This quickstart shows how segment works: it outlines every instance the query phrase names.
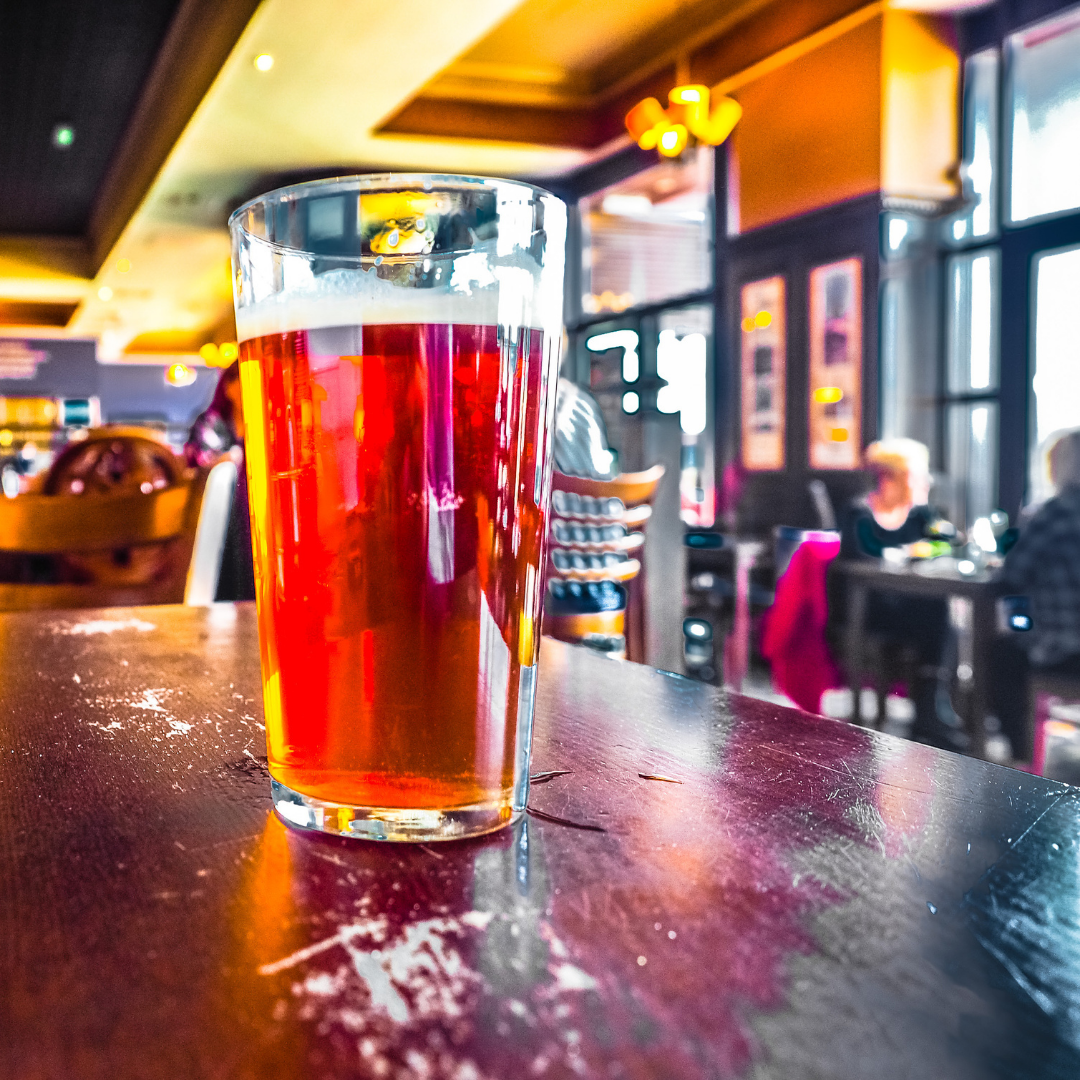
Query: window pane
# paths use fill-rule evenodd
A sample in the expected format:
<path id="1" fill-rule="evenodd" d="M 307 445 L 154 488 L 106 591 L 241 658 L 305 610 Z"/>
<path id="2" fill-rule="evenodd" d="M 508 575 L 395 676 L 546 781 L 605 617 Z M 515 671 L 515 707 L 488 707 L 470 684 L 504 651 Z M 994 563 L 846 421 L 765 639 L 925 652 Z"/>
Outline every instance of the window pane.
<path id="1" fill-rule="evenodd" d="M 1037 257 L 1034 261 L 1035 291 L 1035 327 L 1033 384 L 1035 441 L 1031 473 L 1033 498 L 1049 495 L 1040 452 L 1049 437 L 1059 430 L 1080 426 L 1080 247 Z"/>
<path id="2" fill-rule="evenodd" d="M 947 357 L 947 388 L 950 393 L 958 394 L 996 390 L 998 383 L 998 337 L 1000 277 L 1000 258 L 997 250 L 974 254 L 953 256 L 948 263 L 947 306 L 948 328 Z"/>
<path id="3" fill-rule="evenodd" d="M 640 468 L 640 438 L 635 439 L 633 425 L 628 425 L 628 414 L 637 413 L 642 405 L 639 390 L 635 384 L 640 376 L 640 335 L 637 328 L 625 326 L 612 328 L 610 323 L 590 330 L 578 338 L 587 363 L 588 377 L 580 381 L 590 390 L 599 405 L 605 420 L 609 447 L 615 452 L 617 471 L 633 471 Z"/>
<path id="4" fill-rule="evenodd" d="M 951 221 L 952 240 L 959 241 L 991 235 L 997 230 L 995 161 L 997 153 L 998 131 L 998 96 L 999 58 L 996 48 L 973 55 L 966 61 L 964 71 L 964 87 L 963 128 L 964 148 L 961 172 L 969 192 L 975 198 L 975 206 L 964 215 Z"/>
<path id="5" fill-rule="evenodd" d="M 997 506 L 998 408 L 994 402 L 955 403 L 947 407 L 947 481 L 944 501 L 952 519 L 959 528 L 966 529 L 979 517 L 988 515 Z"/>
<path id="6" fill-rule="evenodd" d="M 935 463 L 940 461 L 938 397 L 941 378 L 939 371 L 941 348 L 940 333 L 941 273 L 935 261 L 927 260 L 888 266 L 882 285 L 880 296 L 880 413 L 882 438 L 910 437 L 926 444 Z"/>
<path id="7" fill-rule="evenodd" d="M 581 201 L 583 284 L 582 310 L 587 314 L 622 311 L 629 307 L 673 298 L 707 289 L 712 285 L 712 203 L 713 153 L 705 147 L 676 160 L 664 162 Z"/>
<path id="8" fill-rule="evenodd" d="M 663 312 L 658 319 L 657 375 L 668 384 L 657 392 L 657 408 L 659 412 L 679 413 L 682 432 L 681 517 L 689 526 L 710 527 L 715 521 L 714 439 L 712 351 L 710 347 L 713 317 L 711 304 Z"/>
<path id="9" fill-rule="evenodd" d="M 1010 73 L 1011 147 L 1011 220 L 1018 221 L 1080 207 L 1080 68 L 1080 11 L 1076 10 L 1010 36 L 1006 42 Z"/>

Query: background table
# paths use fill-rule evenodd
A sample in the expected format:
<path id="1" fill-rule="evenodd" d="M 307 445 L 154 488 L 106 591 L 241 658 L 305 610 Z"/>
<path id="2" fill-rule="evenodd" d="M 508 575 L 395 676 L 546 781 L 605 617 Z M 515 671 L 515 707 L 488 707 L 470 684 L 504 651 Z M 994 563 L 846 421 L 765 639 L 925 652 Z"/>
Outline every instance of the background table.
<path id="1" fill-rule="evenodd" d="M 846 583 L 847 600 L 846 627 L 843 638 L 844 667 L 851 684 L 856 716 L 859 712 L 866 639 L 865 620 L 869 593 L 877 591 L 948 600 L 953 597 L 965 598 L 970 604 L 970 625 L 961 629 L 960 654 L 970 657 L 970 677 L 962 681 L 958 712 L 971 739 L 971 753 L 985 758 L 986 746 L 985 720 L 990 704 L 990 644 L 996 633 L 996 602 L 1005 590 L 989 573 L 982 571 L 970 575 L 936 572 L 932 564 L 893 566 L 881 560 L 835 560 L 829 573 L 842 576 Z"/>
<path id="2" fill-rule="evenodd" d="M 0 1076 L 11 1079 L 420 1077 L 424 1078 L 615 1077 L 895 1078 L 1070 1077 L 1080 1076 L 1080 799 L 1074 789 L 545 641 L 536 726 L 534 771 L 569 770 L 532 789 L 531 804 L 542 815 L 486 840 L 419 847 L 372 844 L 291 832 L 271 813 L 264 765 L 254 611 L 224 606 L 3 616 L 0 628 Z"/>

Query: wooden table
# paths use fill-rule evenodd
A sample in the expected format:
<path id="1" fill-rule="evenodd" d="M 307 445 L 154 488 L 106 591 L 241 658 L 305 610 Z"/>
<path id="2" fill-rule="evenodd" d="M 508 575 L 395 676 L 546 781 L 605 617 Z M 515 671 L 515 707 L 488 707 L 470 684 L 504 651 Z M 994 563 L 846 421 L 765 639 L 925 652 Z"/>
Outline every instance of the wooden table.
<path id="1" fill-rule="evenodd" d="M 968 663 L 970 670 L 961 681 L 960 707 L 958 711 L 971 738 L 971 753 L 985 758 L 986 742 L 985 718 L 989 710 L 990 646 L 996 632 L 996 603 L 1004 588 L 985 570 L 964 576 L 954 571 L 942 572 L 930 564 L 893 566 L 882 560 L 835 560 L 829 573 L 841 575 L 846 581 L 847 608 L 844 638 L 844 666 L 850 680 L 857 716 L 859 715 L 860 677 L 865 668 L 866 637 L 865 626 L 868 597 L 871 592 L 889 592 L 947 600 L 956 596 L 970 601 L 970 625 L 960 628 L 962 663 Z"/>
<path id="2" fill-rule="evenodd" d="M 553 642 L 543 644 L 534 771 L 570 770 L 532 789 L 536 817 L 486 840 L 414 848 L 294 833 L 271 813 L 264 760 L 254 611 L 223 605 L 15 615 L 0 617 L 0 897 L 0 1075 L 6 1080 L 185 1078 L 678 1078 L 1072 1078 L 1080 1074 L 1080 792 L 1062 785 L 762 702 Z"/>

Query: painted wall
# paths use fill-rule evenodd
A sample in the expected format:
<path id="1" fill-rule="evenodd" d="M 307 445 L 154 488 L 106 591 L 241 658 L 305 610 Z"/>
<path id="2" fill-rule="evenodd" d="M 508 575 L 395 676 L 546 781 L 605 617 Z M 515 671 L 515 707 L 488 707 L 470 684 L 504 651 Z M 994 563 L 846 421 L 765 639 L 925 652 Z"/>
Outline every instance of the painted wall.
<path id="1" fill-rule="evenodd" d="M 959 61 L 943 20 L 873 4 L 715 87 L 715 92 L 729 93 L 743 105 L 744 114 L 732 137 L 732 178 L 739 231 L 744 232 L 875 192 L 909 198 L 945 200 L 957 193 Z"/>
<path id="2" fill-rule="evenodd" d="M 0 396 L 75 397 L 86 397 L 98 394 L 98 364 L 96 360 L 96 343 L 91 340 L 64 339 L 50 340 L 24 339 L 0 339 L 0 372 L 15 365 L 4 363 L 5 355 L 15 359 L 19 354 L 37 354 L 31 377 L 6 378 L 0 375 Z"/>
<path id="3" fill-rule="evenodd" d="M 213 395 L 220 372 L 210 368 L 196 368 L 196 381 L 188 387 L 172 387 L 164 381 L 165 364 L 99 364 L 96 357 L 96 342 L 89 340 L 67 339 L 0 339 L 0 396 L 21 397 L 100 397 L 103 421 L 153 420 L 174 427 L 187 427 L 208 404 Z M 20 378 L 4 378 L 5 356 L 15 357 L 28 352 L 36 354 L 33 376 Z M 13 366 L 9 359 L 8 370 Z"/>
<path id="4" fill-rule="evenodd" d="M 875 18 L 759 77 L 731 94 L 743 105 L 744 114 L 733 135 L 733 164 L 737 171 L 739 231 L 743 232 L 879 190 L 881 154 L 881 85 L 880 18 Z"/>

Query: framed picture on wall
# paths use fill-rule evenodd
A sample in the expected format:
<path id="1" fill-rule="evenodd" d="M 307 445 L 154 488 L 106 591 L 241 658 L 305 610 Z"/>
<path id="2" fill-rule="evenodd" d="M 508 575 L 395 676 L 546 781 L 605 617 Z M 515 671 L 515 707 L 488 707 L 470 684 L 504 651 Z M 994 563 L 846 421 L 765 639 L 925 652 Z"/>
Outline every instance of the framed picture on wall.
<path id="1" fill-rule="evenodd" d="M 809 276 L 809 465 L 815 469 L 856 469 L 861 461 L 862 296 L 862 260 L 853 257 L 813 268 Z"/>
<path id="2" fill-rule="evenodd" d="M 785 464 L 785 379 L 786 375 L 785 282 L 781 275 L 744 284 L 741 289 L 741 429 L 742 465 L 749 470 L 780 470 Z"/>

